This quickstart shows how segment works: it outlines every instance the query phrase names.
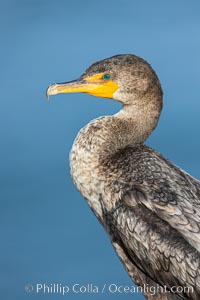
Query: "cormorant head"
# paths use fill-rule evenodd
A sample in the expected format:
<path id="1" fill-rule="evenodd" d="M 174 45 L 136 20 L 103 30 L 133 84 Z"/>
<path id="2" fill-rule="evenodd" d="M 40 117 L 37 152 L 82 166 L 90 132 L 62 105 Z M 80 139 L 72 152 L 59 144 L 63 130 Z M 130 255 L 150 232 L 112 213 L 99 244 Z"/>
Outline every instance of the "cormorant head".
<path id="1" fill-rule="evenodd" d="M 141 58 L 131 54 L 124 54 L 120 55 L 117 55 L 100 61 L 93 64 L 83 73 L 79 79 L 69 82 L 50 85 L 47 91 L 47 96 L 54 95 L 60 93 L 69 93 L 78 92 L 87 93 L 98 97 L 109 98 L 122 102 L 124 104 L 130 104 L 133 102 L 143 98 L 148 92 L 159 94 L 162 98 L 162 90 L 156 74 L 149 64 Z"/>

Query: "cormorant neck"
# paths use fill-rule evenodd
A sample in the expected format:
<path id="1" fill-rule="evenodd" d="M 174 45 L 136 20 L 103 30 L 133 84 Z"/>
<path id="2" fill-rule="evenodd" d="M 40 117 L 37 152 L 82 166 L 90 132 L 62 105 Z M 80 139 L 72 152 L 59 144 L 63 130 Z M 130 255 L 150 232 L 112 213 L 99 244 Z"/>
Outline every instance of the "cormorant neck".
<path id="1" fill-rule="evenodd" d="M 128 137 L 123 142 L 127 144 L 133 144 L 131 145 L 142 143 L 146 140 L 155 128 L 158 122 L 159 118 L 162 108 L 162 95 L 156 95 L 158 96 L 148 99 L 140 99 L 140 101 L 133 101 L 133 103 L 129 102 L 131 104 L 124 104 L 122 108 L 118 113 L 113 116 L 116 123 L 121 124 L 121 133 L 117 134 L 123 136 L 121 135 Z M 124 122 L 124 126 L 122 125 Z M 125 144 L 122 146 L 126 146 Z"/>
<path id="2" fill-rule="evenodd" d="M 140 102 L 123 105 L 122 109 L 115 115 L 102 117 L 95 119 L 83 128 L 78 135 L 73 147 L 78 149 L 80 148 L 87 152 L 88 165 L 94 160 L 98 162 L 99 159 L 103 160 L 129 145 L 135 145 L 142 144 L 148 137 L 156 126 L 157 124 L 162 106 L 162 101 L 154 101 L 146 101 L 145 106 L 143 101 Z M 80 153 L 82 153 L 81 149 Z"/>
<path id="3" fill-rule="evenodd" d="M 149 105 L 140 109 L 131 105 L 132 106 L 125 106 L 116 114 L 112 116 L 108 116 L 99 118 L 93 121 L 89 124 L 89 128 L 85 131 L 87 132 L 85 136 L 86 140 L 86 144 L 89 144 L 87 148 L 90 149 L 90 154 L 94 157 L 103 159 L 103 160 L 129 145 L 135 145 L 142 144 L 148 137 L 156 126 L 160 115 L 160 110 L 155 110 Z M 90 132 L 93 132 L 92 137 L 92 142 L 88 137 Z"/>

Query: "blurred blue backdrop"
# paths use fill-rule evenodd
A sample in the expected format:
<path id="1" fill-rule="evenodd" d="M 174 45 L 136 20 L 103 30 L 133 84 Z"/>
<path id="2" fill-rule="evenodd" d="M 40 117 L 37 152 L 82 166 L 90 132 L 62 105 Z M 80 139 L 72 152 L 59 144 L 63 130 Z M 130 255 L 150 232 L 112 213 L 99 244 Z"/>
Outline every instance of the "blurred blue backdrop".
<path id="1" fill-rule="evenodd" d="M 45 91 L 50 83 L 71 80 L 78 77 L 92 62 L 120 53 L 134 53 L 148 60 L 159 75 L 164 91 L 164 109 L 157 129 L 146 143 L 158 150 L 192 175 L 198 177 L 200 160 L 199 122 L 200 34 L 200 1 L 178 1 L 113 0 L 107 1 L 21 0 L 0 0 L 0 11 L 1 52 L 0 59 L 1 104 L 0 117 L 1 148 L 0 191 L 0 229 L 1 233 L 0 260 L 0 297 L 5 300 L 26 299 L 60 299 L 64 296 L 57 294 L 27 293 L 24 289 L 26 284 L 46 283 L 47 284 L 58 283 L 70 285 L 75 282 L 82 284 L 91 283 L 101 286 L 105 283 L 110 284 L 133 285 L 115 253 L 104 231 L 73 184 L 69 174 L 68 155 L 75 136 L 81 127 L 97 116 L 115 113 L 121 106 L 109 100 L 96 98 L 83 94 L 60 95 L 52 97 L 48 103 L 45 98 Z M 144 299 L 140 294 L 80 294 L 68 293 L 64 299 L 75 299 Z"/>

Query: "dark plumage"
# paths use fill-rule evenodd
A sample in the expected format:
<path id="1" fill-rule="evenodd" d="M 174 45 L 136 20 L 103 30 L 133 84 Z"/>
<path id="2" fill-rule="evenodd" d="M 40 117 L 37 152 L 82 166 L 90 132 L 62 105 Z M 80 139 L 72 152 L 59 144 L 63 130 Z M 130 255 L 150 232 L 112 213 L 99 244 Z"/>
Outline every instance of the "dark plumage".
<path id="1" fill-rule="evenodd" d="M 156 74 L 147 62 L 136 56 L 127 54 L 115 56 L 96 63 L 89 67 L 79 80 L 69 84 L 50 86 L 47 92 L 48 95 L 65 92 L 81 91 L 105 97 L 109 97 L 121 102 L 123 107 L 119 113 L 113 116 L 100 117 L 87 125 L 79 132 L 71 151 L 70 158 L 71 174 L 76 185 L 101 223 L 109 234 L 114 247 L 130 276 L 136 284 L 143 287 L 148 285 L 157 288 L 157 295 L 151 295 L 148 291 L 144 291 L 145 296 L 149 299 L 200 299 L 200 182 L 189 175 L 174 165 L 160 154 L 143 143 L 157 125 L 162 107 L 162 90 Z M 96 79 L 95 75 L 107 72 L 111 76 L 110 83 L 105 83 L 102 76 Z M 177 291 L 174 286 L 183 287 Z M 80 90 L 80 86 L 84 86 L 84 90 Z M 101 88 L 97 94 L 96 88 Z M 105 92 L 109 87 L 109 93 Z M 111 88 L 113 92 L 111 97 Z"/>

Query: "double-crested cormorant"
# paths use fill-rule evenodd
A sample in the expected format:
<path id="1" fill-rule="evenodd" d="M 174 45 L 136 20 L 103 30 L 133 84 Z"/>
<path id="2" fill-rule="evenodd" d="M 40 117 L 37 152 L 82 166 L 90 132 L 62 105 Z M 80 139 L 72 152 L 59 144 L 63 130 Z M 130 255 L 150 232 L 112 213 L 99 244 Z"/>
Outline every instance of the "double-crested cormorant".
<path id="1" fill-rule="evenodd" d="M 81 92 L 91 94 L 95 96 L 113 99 L 122 103 L 122 108 L 116 115 L 97 118 L 81 129 L 74 142 L 70 155 L 71 174 L 75 184 L 88 203 L 92 210 L 108 233 L 115 249 L 133 281 L 139 286 L 143 287 L 144 295 L 149 299 L 200 299 L 200 182 L 177 167 L 155 150 L 143 144 L 156 126 L 162 109 L 162 89 L 156 73 L 146 61 L 134 55 L 126 54 L 111 57 L 91 65 L 79 79 L 71 82 L 51 85 L 47 91 L 47 96 L 62 93 Z M 155 288 L 155 295 L 149 292 L 148 287 Z"/>

